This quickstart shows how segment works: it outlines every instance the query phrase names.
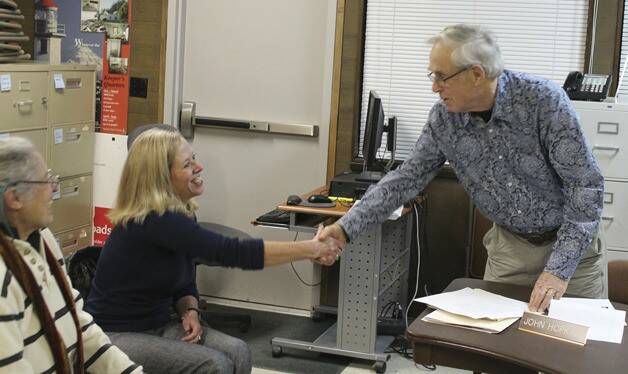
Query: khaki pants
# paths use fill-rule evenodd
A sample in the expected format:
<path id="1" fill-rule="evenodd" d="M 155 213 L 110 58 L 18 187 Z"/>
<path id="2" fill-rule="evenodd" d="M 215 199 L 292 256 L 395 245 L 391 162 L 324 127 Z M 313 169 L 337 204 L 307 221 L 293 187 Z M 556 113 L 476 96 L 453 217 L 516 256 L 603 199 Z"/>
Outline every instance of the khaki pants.
<path id="1" fill-rule="evenodd" d="M 543 270 L 550 255 L 554 242 L 545 245 L 537 246 L 530 243 L 524 239 L 494 224 L 484 237 L 483 242 L 488 254 L 484 276 L 484 280 L 505 283 L 528 286 L 532 287 Z M 607 297 L 607 270 L 606 249 L 601 230 L 590 245 L 569 282 L 566 293 L 589 298 L 598 298 Z"/>

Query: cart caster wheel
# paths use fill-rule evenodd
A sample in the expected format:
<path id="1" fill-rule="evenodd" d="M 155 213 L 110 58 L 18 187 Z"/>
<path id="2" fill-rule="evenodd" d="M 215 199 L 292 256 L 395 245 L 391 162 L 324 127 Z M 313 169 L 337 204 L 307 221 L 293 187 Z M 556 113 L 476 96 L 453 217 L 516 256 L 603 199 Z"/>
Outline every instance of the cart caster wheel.
<path id="1" fill-rule="evenodd" d="M 281 356 L 282 352 L 282 347 L 280 346 L 273 346 L 272 349 L 272 357 L 277 358 Z"/>
<path id="2" fill-rule="evenodd" d="M 386 362 L 382 361 L 378 361 L 373 364 L 373 367 L 376 373 L 380 374 L 385 373 L 386 369 Z"/>
<path id="3" fill-rule="evenodd" d="M 323 320 L 324 318 L 324 314 L 320 312 L 316 311 L 315 310 L 312 314 L 312 318 L 311 316 L 312 321 L 317 322 L 319 322 Z"/>

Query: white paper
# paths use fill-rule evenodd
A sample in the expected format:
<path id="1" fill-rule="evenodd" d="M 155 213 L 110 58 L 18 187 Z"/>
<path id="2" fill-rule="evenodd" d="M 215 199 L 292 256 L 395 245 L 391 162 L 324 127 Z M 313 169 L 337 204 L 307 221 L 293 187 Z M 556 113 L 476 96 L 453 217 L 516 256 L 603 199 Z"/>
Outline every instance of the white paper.
<path id="1" fill-rule="evenodd" d="M 9 139 L 10 137 L 10 133 L 3 133 L 1 134 L 0 135 L 0 140 L 2 140 Z"/>
<path id="2" fill-rule="evenodd" d="M 567 301 L 566 303 L 561 300 L 552 300 L 549 311 L 548 316 L 553 318 L 583 325 L 590 327 L 588 332 L 587 339 L 616 343 L 620 344 L 622 341 L 626 312 L 624 311 L 607 309 L 596 306 L 587 306 Z"/>
<path id="3" fill-rule="evenodd" d="M 479 289 L 472 289 L 467 287 L 461 290 L 423 297 L 415 300 L 429 305 L 437 309 L 444 310 L 448 312 L 476 319 L 482 318 L 494 320 L 499 320 L 509 318 L 520 318 L 527 309 L 527 303 L 501 296 Z"/>
<path id="4" fill-rule="evenodd" d="M 519 318 L 509 318 L 496 321 L 495 320 L 479 319 L 475 319 L 451 313 L 441 310 L 436 310 L 422 318 L 423 321 L 440 324 L 457 326 L 483 332 L 492 333 L 498 333 L 504 330 L 517 320 Z"/>
<path id="5" fill-rule="evenodd" d="M 55 89 L 64 89 L 65 87 L 65 83 L 62 74 L 54 74 L 54 83 Z"/>
<path id="6" fill-rule="evenodd" d="M 574 298 L 564 297 L 560 299 L 561 303 L 573 305 L 578 305 L 588 307 L 596 307 L 600 308 L 613 310 L 615 309 L 609 299 L 598 299 L 578 298 Z M 558 300 L 553 300 L 552 303 L 553 303 Z"/>
<path id="7" fill-rule="evenodd" d="M 8 74 L 4 74 L 0 75 L 0 91 L 4 92 L 9 91 L 11 91 L 11 76 Z"/>

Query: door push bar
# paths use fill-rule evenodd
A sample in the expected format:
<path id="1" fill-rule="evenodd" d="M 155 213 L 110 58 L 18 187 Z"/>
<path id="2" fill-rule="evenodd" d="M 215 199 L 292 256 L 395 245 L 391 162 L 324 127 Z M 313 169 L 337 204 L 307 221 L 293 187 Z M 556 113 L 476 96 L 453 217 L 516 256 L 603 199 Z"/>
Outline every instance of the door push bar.
<path id="1" fill-rule="evenodd" d="M 181 105 L 180 118 L 180 131 L 183 136 L 188 139 L 194 138 L 194 128 L 199 127 L 230 129 L 243 130 L 266 133 L 282 134 L 313 137 L 318 137 L 319 129 L 318 125 L 290 124 L 285 124 L 272 122 L 228 119 L 197 116 L 195 112 L 196 102 L 186 101 Z"/>

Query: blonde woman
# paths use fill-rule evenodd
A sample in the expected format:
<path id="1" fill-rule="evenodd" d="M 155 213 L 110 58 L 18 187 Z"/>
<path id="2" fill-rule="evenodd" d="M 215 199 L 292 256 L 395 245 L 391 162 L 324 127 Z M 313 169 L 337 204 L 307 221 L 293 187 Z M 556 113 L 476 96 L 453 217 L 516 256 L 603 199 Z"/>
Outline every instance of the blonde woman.
<path id="1" fill-rule="evenodd" d="M 42 157 L 28 140 L 13 137 L 0 140 L 0 285 L 0 372 L 5 373 L 85 373 L 141 373 L 142 368 L 130 361 L 126 355 L 114 346 L 88 313 L 82 310 L 83 300 L 79 292 L 71 287 L 60 249 L 52 233 L 46 228 L 52 221 L 51 201 L 53 192 L 58 188 L 58 180 L 47 168 Z"/>
<path id="2" fill-rule="evenodd" d="M 193 198 L 202 194 L 204 189 L 203 167 L 195 158 L 192 148 L 178 132 L 150 128 L 134 140 L 122 173 L 116 204 L 109 217 L 115 226 L 101 253 L 87 307 L 115 344 L 119 346 L 135 361 L 145 366 L 145 370 L 152 373 L 247 373 L 251 371 L 251 357 L 249 349 L 245 342 L 199 324 L 198 297 L 194 276 L 194 258 L 200 258 L 229 267 L 256 269 L 303 259 L 313 259 L 325 264 L 332 264 L 339 253 L 339 242 L 334 239 L 323 242 L 316 236 L 313 240 L 297 242 L 265 242 L 259 239 L 242 240 L 225 237 L 202 228 L 194 219 L 195 206 Z M 170 309 L 173 305 L 180 320 L 171 320 Z"/>

